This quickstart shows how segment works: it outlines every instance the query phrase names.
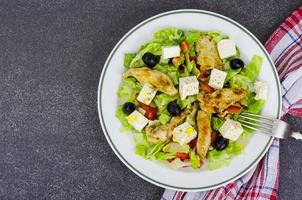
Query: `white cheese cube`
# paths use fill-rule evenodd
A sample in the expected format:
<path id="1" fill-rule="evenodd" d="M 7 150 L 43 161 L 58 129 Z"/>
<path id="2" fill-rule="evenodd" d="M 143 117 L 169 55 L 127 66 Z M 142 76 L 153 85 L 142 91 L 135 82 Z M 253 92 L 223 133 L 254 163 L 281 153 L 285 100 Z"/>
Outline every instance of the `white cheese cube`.
<path id="1" fill-rule="evenodd" d="M 220 128 L 219 131 L 223 137 L 228 139 L 231 140 L 237 140 L 243 132 L 243 129 L 240 123 L 236 121 L 229 119 L 228 118 Z"/>
<path id="2" fill-rule="evenodd" d="M 237 55 L 236 54 L 236 47 L 234 41 L 230 39 L 222 39 L 224 40 L 220 40 L 217 45 L 218 52 L 221 59 L 224 59 L 229 57 Z"/>
<path id="3" fill-rule="evenodd" d="M 176 127 L 172 132 L 173 136 L 173 140 L 174 142 L 178 142 L 179 144 L 183 145 L 188 143 L 195 138 L 196 138 L 197 134 L 196 130 L 187 122 L 184 123 Z"/>
<path id="4" fill-rule="evenodd" d="M 146 117 L 136 110 L 134 111 L 128 116 L 127 115 L 127 119 L 129 123 L 130 124 L 138 131 L 140 132 L 148 123 L 149 121 Z"/>
<path id="5" fill-rule="evenodd" d="M 196 77 L 197 76 L 188 76 L 190 77 L 185 77 L 179 78 L 179 90 L 180 96 L 182 100 L 186 98 L 187 96 L 194 95 L 199 93 L 199 83 Z"/>
<path id="6" fill-rule="evenodd" d="M 254 87 L 256 94 L 255 99 L 258 100 L 265 100 L 267 99 L 268 89 L 268 83 L 264 81 L 255 81 L 254 86 Z"/>
<path id="7" fill-rule="evenodd" d="M 225 79 L 227 75 L 227 73 L 223 71 L 215 69 L 214 68 L 211 72 L 210 76 L 209 85 L 215 89 L 222 89 L 224 84 Z"/>
<path id="8" fill-rule="evenodd" d="M 177 46 L 167 46 L 162 48 L 162 55 L 163 59 L 173 58 L 174 57 L 178 57 L 180 56 L 180 52 L 181 50 L 179 46 L 180 45 L 175 45 Z"/>
<path id="9" fill-rule="evenodd" d="M 137 100 L 147 105 L 149 105 L 155 96 L 157 91 L 158 90 L 154 89 L 152 85 L 146 83 L 141 90 L 137 98 Z"/>

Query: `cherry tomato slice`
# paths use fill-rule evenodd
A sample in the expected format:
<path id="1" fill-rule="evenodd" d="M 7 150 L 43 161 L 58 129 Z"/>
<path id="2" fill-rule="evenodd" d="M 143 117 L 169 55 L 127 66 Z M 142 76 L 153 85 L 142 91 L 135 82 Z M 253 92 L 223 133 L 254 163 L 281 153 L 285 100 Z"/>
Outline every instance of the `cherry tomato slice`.
<path id="1" fill-rule="evenodd" d="M 197 56 L 189 56 L 190 61 L 196 61 L 197 60 Z"/>
<path id="2" fill-rule="evenodd" d="M 232 114 L 236 114 L 240 113 L 241 109 L 241 107 L 237 106 L 229 106 L 227 109 L 228 112 Z"/>
<path id="3" fill-rule="evenodd" d="M 185 40 L 184 39 L 181 43 L 181 49 L 183 53 L 186 53 L 189 49 L 189 45 L 187 41 Z"/>
<path id="4" fill-rule="evenodd" d="M 220 134 L 218 134 L 220 133 L 216 131 L 212 131 L 211 136 L 211 146 L 213 146 L 216 142 Z"/>
<path id="5" fill-rule="evenodd" d="M 211 93 L 215 90 L 213 88 L 206 83 L 201 83 L 201 89 L 206 92 L 209 93 Z"/>
<path id="6" fill-rule="evenodd" d="M 189 155 L 190 154 L 177 152 L 176 155 L 176 157 L 182 160 L 185 160 L 190 158 Z"/>
<path id="7" fill-rule="evenodd" d="M 157 116 L 157 109 L 151 106 L 141 103 L 141 107 L 146 111 L 145 116 L 147 119 L 151 120 L 155 120 Z"/>
<path id="8" fill-rule="evenodd" d="M 197 142 L 197 138 L 196 138 L 192 140 L 189 145 L 190 145 L 190 148 L 193 149 L 195 147 Z"/>

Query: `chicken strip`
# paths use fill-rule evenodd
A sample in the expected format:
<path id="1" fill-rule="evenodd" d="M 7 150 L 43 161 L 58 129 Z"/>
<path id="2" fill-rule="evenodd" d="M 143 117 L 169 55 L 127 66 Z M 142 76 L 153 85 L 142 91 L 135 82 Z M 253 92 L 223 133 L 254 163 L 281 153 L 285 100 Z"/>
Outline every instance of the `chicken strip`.
<path id="1" fill-rule="evenodd" d="M 238 102 L 242 99 L 247 96 L 247 92 L 246 90 L 236 89 L 227 88 L 223 88 L 223 89 L 216 90 L 215 92 L 209 94 L 207 93 L 202 92 L 198 94 L 198 97 L 197 97 L 200 102 L 200 108 L 205 111 L 207 112 L 214 113 L 220 113 L 222 112 L 230 106 Z"/>
<path id="2" fill-rule="evenodd" d="M 196 120 L 198 132 L 198 136 L 196 145 L 197 153 L 199 154 L 201 162 L 205 162 L 204 161 L 206 158 L 207 153 L 210 146 L 211 140 L 211 113 L 208 113 L 202 110 L 198 111 Z"/>
<path id="3" fill-rule="evenodd" d="M 164 142 L 171 138 L 173 129 L 184 122 L 186 118 L 190 113 L 192 111 L 188 110 L 186 110 L 183 112 L 178 116 L 174 116 L 169 123 L 163 125 L 157 126 L 155 125 L 157 124 L 150 124 L 145 128 L 146 132 L 147 140 L 151 142 L 158 143 Z"/>
<path id="4" fill-rule="evenodd" d="M 221 70 L 223 67 L 222 62 L 219 56 L 217 48 L 215 41 L 208 35 L 204 35 L 200 37 L 196 44 L 197 58 L 197 64 L 201 65 L 200 66 L 200 70 L 203 71 L 209 70 L 215 68 Z"/>
<path id="5" fill-rule="evenodd" d="M 142 68 L 132 68 L 127 71 L 123 74 L 123 77 L 126 78 L 132 76 L 135 78 L 143 85 L 147 83 L 151 84 L 154 88 L 162 92 L 172 96 L 176 94 L 178 92 L 169 76 L 166 74 L 156 70 L 151 70 L 150 68 L 144 67 L 140 67 Z"/>

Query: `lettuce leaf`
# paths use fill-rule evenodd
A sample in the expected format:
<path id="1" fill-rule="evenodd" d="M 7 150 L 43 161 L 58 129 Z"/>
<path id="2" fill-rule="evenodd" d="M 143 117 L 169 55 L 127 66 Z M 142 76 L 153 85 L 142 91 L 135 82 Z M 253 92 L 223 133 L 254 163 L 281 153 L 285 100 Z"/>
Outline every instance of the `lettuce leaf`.
<path id="1" fill-rule="evenodd" d="M 197 95 L 191 95 L 193 96 L 189 96 L 182 100 L 179 98 L 178 97 L 178 101 L 177 101 L 181 109 L 191 108 L 193 102 L 197 100 Z"/>
<path id="2" fill-rule="evenodd" d="M 172 80 L 174 85 L 177 85 L 178 83 L 179 77 L 179 73 L 176 67 L 174 66 L 167 65 L 163 65 L 157 64 L 153 69 L 160 71 L 167 74 L 171 79 Z"/>
<path id="3" fill-rule="evenodd" d="M 137 132 L 128 122 L 127 117 L 126 119 L 127 115 L 123 112 L 122 107 L 122 105 L 119 105 L 117 108 L 115 115 L 120 121 L 122 125 L 121 131 L 128 131 Z"/>
<path id="4" fill-rule="evenodd" d="M 255 55 L 252 58 L 250 63 L 243 69 L 241 74 L 246 76 L 252 82 L 254 82 L 258 76 L 260 72 L 262 63 L 263 63 L 263 58 L 261 56 Z"/>
<path id="5" fill-rule="evenodd" d="M 189 31 L 186 37 L 186 41 L 187 41 L 190 47 L 194 47 L 193 46 L 198 39 L 200 38 L 201 34 L 201 32 L 196 30 L 191 30 L 193 31 Z"/>
<path id="6" fill-rule="evenodd" d="M 121 84 L 117 93 L 117 95 L 120 101 L 125 102 L 129 102 L 136 103 L 135 95 L 140 92 L 141 86 L 136 80 L 137 79 L 130 77 L 132 78 L 127 78 L 123 79 L 122 83 Z"/>
<path id="7" fill-rule="evenodd" d="M 209 151 L 208 155 L 209 165 L 210 170 L 214 170 L 225 166 L 228 166 L 233 156 L 235 156 L 241 154 L 244 149 L 245 145 L 246 145 L 246 141 L 238 140 L 236 141 L 231 141 L 226 149 L 222 151 L 218 151 L 214 149 L 210 151 Z"/>
<path id="8" fill-rule="evenodd" d="M 169 153 L 159 152 L 154 155 L 154 159 L 159 160 L 167 160 L 172 159 L 176 157 L 176 154 L 174 153 Z"/>
<path id="9" fill-rule="evenodd" d="M 189 52 L 186 52 L 185 57 L 185 64 L 186 62 L 185 73 L 184 71 L 185 76 L 187 76 L 192 72 L 194 75 L 198 77 L 200 74 L 200 73 L 199 69 L 198 69 L 196 64 L 194 60 L 190 61 Z"/>
<path id="10" fill-rule="evenodd" d="M 182 30 L 175 28 L 164 28 L 154 33 L 154 36 L 155 40 L 160 41 L 174 41 L 176 43 L 180 43 L 184 38 L 184 32 Z"/>
<path id="11" fill-rule="evenodd" d="M 186 144 L 182 145 L 179 145 L 181 144 L 175 142 L 171 142 L 164 146 L 162 150 L 164 151 L 162 152 L 171 153 L 175 153 L 179 152 L 184 153 L 189 153 L 190 147 L 190 146 Z"/>
<path id="12" fill-rule="evenodd" d="M 214 130 L 218 131 L 221 126 L 223 125 L 224 121 L 219 118 L 215 117 L 212 117 L 211 121 L 211 125 L 213 129 Z"/>
<path id="13" fill-rule="evenodd" d="M 143 63 L 142 57 L 145 53 L 149 52 L 155 55 L 161 55 L 162 49 L 162 44 L 161 44 L 157 42 L 151 42 L 141 47 L 141 49 L 132 60 L 129 67 L 132 68 L 140 67 L 144 66 L 144 61 Z"/>
<path id="14" fill-rule="evenodd" d="M 225 70 L 225 71 L 227 74 L 225 82 L 227 82 L 234 78 L 235 76 L 241 72 L 241 69 L 237 69 L 235 70 L 230 68 L 230 69 Z"/>
<path id="15" fill-rule="evenodd" d="M 198 108 L 198 104 L 196 103 L 195 102 L 191 113 L 187 116 L 186 121 L 186 122 L 190 122 L 188 123 L 195 128 L 196 128 L 196 122 L 195 118 L 196 120 L 196 115 Z"/>
<path id="16" fill-rule="evenodd" d="M 219 32 L 213 31 L 209 31 L 211 32 L 207 32 L 208 35 L 212 37 L 212 38 L 217 44 L 220 40 L 230 38 L 227 36 L 223 35 Z"/>
<path id="17" fill-rule="evenodd" d="M 201 165 L 200 161 L 200 158 L 198 154 L 196 154 L 195 150 L 191 150 L 193 151 L 190 151 L 189 155 L 190 157 L 190 161 L 192 168 L 197 169 L 198 167 L 199 169 Z"/>
<path id="18" fill-rule="evenodd" d="M 161 124 L 165 124 L 169 122 L 170 121 L 172 117 L 168 111 L 166 110 L 162 112 L 159 114 L 158 120 L 159 120 Z"/>
<path id="19" fill-rule="evenodd" d="M 262 108 L 264 107 L 265 101 L 263 100 L 255 100 L 249 104 L 247 109 L 245 110 L 248 112 L 257 114 L 261 112 Z"/>
<path id="20" fill-rule="evenodd" d="M 178 98 L 177 95 L 173 96 L 170 96 L 166 94 L 162 93 L 157 95 L 156 95 L 153 101 L 158 109 L 158 111 L 157 113 L 159 121 L 163 124 L 165 124 L 170 121 L 171 117 L 172 117 L 168 111 L 167 112 L 167 107 L 168 103 L 169 103 L 177 99 Z"/>
<path id="21" fill-rule="evenodd" d="M 130 66 L 130 64 L 133 59 L 136 55 L 135 53 L 126 53 L 124 56 L 124 66 L 125 68 L 129 68 Z"/>
<path id="22" fill-rule="evenodd" d="M 242 154 L 247 143 L 251 135 L 248 131 L 245 130 L 237 141 L 230 141 L 229 146 L 228 144 L 227 148 L 222 151 L 218 151 L 214 149 L 209 151 L 208 156 L 209 166 L 210 170 L 214 170 L 225 166 L 228 166 L 233 157 L 238 155 Z"/>
<path id="23" fill-rule="evenodd" d="M 166 145 L 166 142 L 157 144 L 150 142 L 147 140 L 146 135 L 145 133 L 135 133 L 134 136 L 134 141 L 136 145 L 135 150 L 136 150 L 136 154 L 146 159 L 154 159 L 156 154 Z"/>
<path id="24" fill-rule="evenodd" d="M 236 89 L 247 89 L 249 84 L 250 84 L 250 79 L 246 76 L 239 74 L 238 74 L 234 76 L 229 80 L 231 81 L 229 81 L 231 88 Z"/>

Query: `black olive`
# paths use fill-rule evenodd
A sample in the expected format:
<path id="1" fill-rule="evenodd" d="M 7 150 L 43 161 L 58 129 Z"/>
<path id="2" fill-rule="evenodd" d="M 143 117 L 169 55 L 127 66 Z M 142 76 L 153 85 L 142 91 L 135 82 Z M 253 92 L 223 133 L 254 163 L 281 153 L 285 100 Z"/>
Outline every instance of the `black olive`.
<path id="1" fill-rule="evenodd" d="M 159 56 L 153 55 L 152 53 L 146 52 L 148 53 L 145 53 L 142 57 L 143 62 L 148 66 L 146 67 L 152 68 L 159 62 L 160 58 Z"/>
<path id="2" fill-rule="evenodd" d="M 223 150 L 228 146 L 229 142 L 229 140 L 220 136 L 217 140 L 215 144 L 214 143 L 214 147 L 217 151 L 221 151 Z"/>
<path id="3" fill-rule="evenodd" d="M 127 103 L 124 103 L 122 108 L 124 113 L 128 115 L 132 113 L 135 109 L 135 105 L 134 104 L 130 102 L 125 102 Z"/>
<path id="4" fill-rule="evenodd" d="M 243 68 L 244 67 L 244 63 L 241 59 L 237 58 L 233 59 L 230 61 L 230 66 L 231 68 L 236 70 L 237 69 Z"/>
<path id="5" fill-rule="evenodd" d="M 173 116 L 176 116 L 180 114 L 181 113 L 181 109 L 180 106 L 175 102 L 177 101 L 172 101 L 174 102 L 170 102 L 167 106 L 167 109 L 169 113 Z"/>

